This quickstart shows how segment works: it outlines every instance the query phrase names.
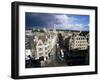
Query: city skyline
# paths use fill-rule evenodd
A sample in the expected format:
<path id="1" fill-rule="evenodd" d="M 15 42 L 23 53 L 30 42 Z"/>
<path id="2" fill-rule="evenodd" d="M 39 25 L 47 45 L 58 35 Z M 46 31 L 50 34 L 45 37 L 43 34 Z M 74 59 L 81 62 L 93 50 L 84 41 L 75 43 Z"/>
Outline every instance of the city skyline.
<path id="1" fill-rule="evenodd" d="M 48 13 L 40 13 L 26 12 L 25 15 L 26 13 L 25 17 L 25 21 L 26 25 L 25 23 L 26 29 L 31 28 L 44 28 L 44 27 L 48 29 L 53 29 L 55 26 L 56 29 L 67 30 L 73 30 L 77 31 L 75 30 L 80 31 L 89 31 L 89 24 L 90 18 L 89 20 L 89 15 L 81 15 L 67 14 L 62 14 Z"/>

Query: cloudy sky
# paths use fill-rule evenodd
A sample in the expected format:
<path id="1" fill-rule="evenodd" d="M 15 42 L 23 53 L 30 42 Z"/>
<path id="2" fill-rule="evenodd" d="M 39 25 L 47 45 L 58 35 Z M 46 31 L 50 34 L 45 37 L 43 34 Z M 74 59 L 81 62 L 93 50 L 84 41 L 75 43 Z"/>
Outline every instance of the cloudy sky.
<path id="1" fill-rule="evenodd" d="M 25 17 L 25 22 L 26 28 L 46 28 L 51 29 L 55 27 L 56 29 L 69 30 L 78 30 L 81 31 L 79 30 L 84 31 L 89 31 L 89 16 L 87 15 L 81 15 L 67 14 L 62 14 L 48 13 L 36 13 L 26 12 Z"/>

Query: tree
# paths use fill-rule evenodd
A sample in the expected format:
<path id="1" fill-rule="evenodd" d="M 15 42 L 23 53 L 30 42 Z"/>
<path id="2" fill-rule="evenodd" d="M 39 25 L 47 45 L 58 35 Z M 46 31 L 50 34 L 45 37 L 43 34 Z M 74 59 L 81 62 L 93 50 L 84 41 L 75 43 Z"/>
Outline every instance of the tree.
<path id="1" fill-rule="evenodd" d="M 64 47 L 64 43 L 62 34 L 60 33 L 58 33 L 58 41 L 60 48 L 63 48 Z"/>

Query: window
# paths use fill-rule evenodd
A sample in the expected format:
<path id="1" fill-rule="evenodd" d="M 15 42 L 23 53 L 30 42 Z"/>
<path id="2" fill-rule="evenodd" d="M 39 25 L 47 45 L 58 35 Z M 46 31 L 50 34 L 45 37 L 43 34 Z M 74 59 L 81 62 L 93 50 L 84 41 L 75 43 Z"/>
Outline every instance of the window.
<path id="1" fill-rule="evenodd" d="M 43 44 L 41 43 L 37 44 L 40 46 Z"/>
<path id="2" fill-rule="evenodd" d="M 47 50 L 47 47 L 45 47 L 45 50 Z"/>
<path id="3" fill-rule="evenodd" d="M 76 38 L 77 40 L 79 39 L 77 38 Z"/>
<path id="4" fill-rule="evenodd" d="M 44 53 L 39 53 L 40 56 L 44 55 L 42 54 Z"/>
<path id="5" fill-rule="evenodd" d="M 85 47 L 81 47 L 84 49 L 85 49 Z"/>
<path id="6" fill-rule="evenodd" d="M 47 52 L 44 53 L 47 55 Z"/>
<path id="7" fill-rule="evenodd" d="M 83 40 L 82 36 L 81 39 L 82 40 Z"/>
<path id="8" fill-rule="evenodd" d="M 42 51 L 42 48 L 37 49 L 40 51 Z"/>

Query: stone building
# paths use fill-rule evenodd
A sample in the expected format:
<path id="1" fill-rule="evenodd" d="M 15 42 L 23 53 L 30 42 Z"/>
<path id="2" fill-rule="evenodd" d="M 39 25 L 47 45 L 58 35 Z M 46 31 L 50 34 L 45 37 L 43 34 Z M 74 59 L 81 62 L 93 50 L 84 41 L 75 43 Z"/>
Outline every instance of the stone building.
<path id="1" fill-rule="evenodd" d="M 69 50 L 74 50 L 75 49 L 80 50 L 84 50 L 88 49 L 88 43 L 86 37 L 82 35 L 78 34 L 76 35 L 72 35 L 69 41 Z"/>
<path id="2" fill-rule="evenodd" d="M 37 38 L 32 41 L 34 41 L 32 47 L 32 53 L 34 57 L 34 59 L 37 59 L 35 60 L 42 58 L 45 62 L 48 58 L 49 60 L 49 57 L 51 53 L 52 49 L 53 51 L 54 46 L 56 43 L 56 38 L 57 38 L 54 34 L 53 36 L 54 33 L 49 34 L 43 33 L 39 33 L 38 36 L 37 34 L 35 38 Z"/>

